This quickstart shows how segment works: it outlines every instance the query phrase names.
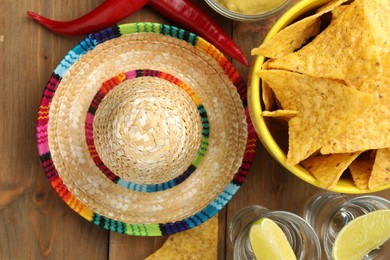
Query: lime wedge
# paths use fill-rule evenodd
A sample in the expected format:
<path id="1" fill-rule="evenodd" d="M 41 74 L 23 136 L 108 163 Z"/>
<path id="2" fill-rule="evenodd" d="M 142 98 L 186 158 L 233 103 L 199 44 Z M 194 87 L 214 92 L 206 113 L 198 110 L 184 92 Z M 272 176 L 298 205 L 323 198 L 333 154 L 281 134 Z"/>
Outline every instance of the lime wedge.
<path id="1" fill-rule="evenodd" d="M 284 259 L 282 260 L 296 259 L 295 255 L 288 241 L 286 236 L 282 230 L 273 220 L 266 218 L 261 218 L 253 223 L 250 229 L 249 236 L 250 242 L 255 255 L 256 259 L 267 259 L 271 260 L 276 259 Z"/>
<path id="2" fill-rule="evenodd" d="M 357 259 L 361 259 L 374 249 L 378 248 L 390 238 L 390 209 L 380 210 L 374 211 L 356 218 L 343 227 L 337 236 L 332 249 L 332 258 L 336 260 L 342 260 L 346 259 L 350 260 Z"/>

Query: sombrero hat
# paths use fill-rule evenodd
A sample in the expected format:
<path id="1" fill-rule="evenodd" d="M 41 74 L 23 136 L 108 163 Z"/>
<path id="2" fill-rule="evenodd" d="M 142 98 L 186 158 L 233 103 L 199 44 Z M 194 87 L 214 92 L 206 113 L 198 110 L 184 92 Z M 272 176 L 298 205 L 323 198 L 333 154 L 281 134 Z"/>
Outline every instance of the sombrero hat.
<path id="1" fill-rule="evenodd" d="M 38 150 L 46 174 L 57 193 L 71 208 L 89 221 L 110 230 L 131 235 L 154 236 L 176 233 L 199 225 L 217 213 L 235 194 L 247 175 L 254 154 L 256 138 L 246 107 L 246 85 L 234 67 L 216 48 L 198 36 L 172 26 L 150 23 L 135 23 L 116 26 L 90 35 L 71 50 L 54 71 L 44 91 L 38 113 L 37 130 Z"/>

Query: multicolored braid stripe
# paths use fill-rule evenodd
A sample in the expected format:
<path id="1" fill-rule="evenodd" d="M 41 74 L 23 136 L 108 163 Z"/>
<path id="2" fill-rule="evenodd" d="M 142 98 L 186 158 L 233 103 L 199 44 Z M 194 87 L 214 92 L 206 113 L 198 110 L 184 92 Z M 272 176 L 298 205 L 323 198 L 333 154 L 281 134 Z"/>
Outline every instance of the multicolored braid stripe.
<path id="1" fill-rule="evenodd" d="M 253 160 L 257 141 L 257 136 L 249 116 L 247 105 L 247 87 L 242 78 L 233 66 L 223 54 L 208 42 L 192 33 L 186 31 L 172 26 L 153 23 L 133 23 L 116 26 L 91 34 L 71 50 L 68 53 L 56 68 L 50 78 L 44 90 L 38 112 L 37 127 L 37 143 L 39 155 L 46 175 L 52 186 L 61 198 L 76 212 L 89 221 L 108 230 L 124 234 L 139 236 L 155 236 L 168 235 L 189 229 L 199 225 L 209 219 L 224 207 L 240 187 L 248 173 Z M 183 40 L 205 52 L 218 62 L 228 77 L 236 87 L 245 108 L 248 127 L 248 137 L 243 162 L 233 179 L 221 194 L 201 211 L 185 219 L 173 223 L 155 224 L 133 224 L 125 223 L 111 219 L 93 212 L 90 208 L 77 199 L 66 187 L 59 176 L 51 157 L 48 139 L 48 128 L 50 104 L 53 97 L 59 84 L 69 68 L 83 55 L 105 41 L 115 38 L 120 37 L 125 34 L 137 33 L 146 32 L 166 35 Z"/>
<path id="2" fill-rule="evenodd" d="M 179 79 L 167 73 L 155 70 L 146 70 L 135 70 L 120 74 L 104 82 L 92 101 L 87 114 L 85 125 L 85 132 L 86 140 L 90 154 L 96 165 L 110 180 L 125 188 L 141 192 L 154 192 L 166 190 L 174 187 L 181 183 L 185 180 L 195 171 L 207 152 L 210 130 L 209 122 L 206 111 L 199 98 L 192 89 Z M 140 77 L 155 77 L 163 79 L 176 85 L 187 93 L 191 98 L 197 107 L 202 123 L 202 142 L 196 156 L 189 167 L 180 175 L 173 179 L 163 183 L 155 184 L 138 184 L 122 179 L 110 170 L 104 163 L 98 154 L 94 143 L 93 132 L 93 124 L 95 113 L 104 97 L 114 88 L 124 81 L 134 79 Z"/>

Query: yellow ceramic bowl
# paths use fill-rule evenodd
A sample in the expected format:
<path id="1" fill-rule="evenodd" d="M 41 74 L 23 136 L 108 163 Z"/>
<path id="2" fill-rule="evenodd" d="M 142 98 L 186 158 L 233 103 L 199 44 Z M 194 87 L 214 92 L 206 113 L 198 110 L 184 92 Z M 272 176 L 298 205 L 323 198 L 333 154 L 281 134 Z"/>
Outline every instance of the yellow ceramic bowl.
<path id="1" fill-rule="evenodd" d="M 288 170 L 306 182 L 318 187 L 323 188 L 320 182 L 315 179 L 312 174 L 299 165 L 291 167 L 286 164 L 286 154 L 280 147 L 273 137 L 262 115 L 262 110 L 260 92 L 260 86 L 261 82 L 259 76 L 255 73 L 260 70 L 265 60 L 264 56 L 258 56 L 254 59 L 249 77 L 249 83 L 248 98 L 250 115 L 260 140 L 272 156 L 282 165 Z M 331 1 L 329 0 L 302 0 L 285 12 L 270 30 L 264 40 L 265 43 L 278 32 L 285 27 L 309 11 L 318 9 L 321 6 Z M 356 188 L 351 179 L 340 179 L 336 186 L 332 191 L 350 194 L 358 194 L 371 193 L 390 188 L 390 184 L 374 190 L 360 190 Z"/>

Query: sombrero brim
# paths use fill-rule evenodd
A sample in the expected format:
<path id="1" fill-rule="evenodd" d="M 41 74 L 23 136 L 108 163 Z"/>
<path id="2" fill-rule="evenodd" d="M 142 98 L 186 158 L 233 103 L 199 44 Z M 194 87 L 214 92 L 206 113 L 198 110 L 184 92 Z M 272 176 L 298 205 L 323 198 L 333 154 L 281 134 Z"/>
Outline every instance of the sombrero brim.
<path id="1" fill-rule="evenodd" d="M 252 126 L 246 106 L 246 85 L 239 74 L 228 60 L 214 47 L 198 36 L 172 26 L 149 23 L 136 23 L 117 26 L 90 35 L 70 51 L 56 68 L 44 91 L 38 114 L 37 135 L 39 154 L 47 176 L 60 197 L 74 210 L 89 221 L 112 231 L 131 235 L 154 236 L 176 233 L 199 225 L 213 216 L 232 198 L 244 180 L 253 158 L 257 138 Z M 111 162 L 109 153 L 105 154 L 106 146 L 117 151 L 118 144 L 110 140 L 113 122 L 109 122 L 112 109 L 121 113 L 121 109 L 105 105 L 117 102 L 124 104 L 119 91 L 131 91 L 121 96 L 130 97 L 140 94 L 136 87 L 145 87 L 149 83 L 158 87 L 145 92 L 150 97 L 168 94 L 164 100 L 176 102 L 181 94 L 183 100 L 173 114 L 186 110 L 178 126 L 188 123 L 183 129 L 184 149 L 191 140 L 199 144 L 177 160 L 173 159 L 166 167 L 176 167 L 181 174 L 167 179 L 152 180 L 132 179 L 131 173 L 121 168 L 128 160 L 125 155 L 120 163 Z M 200 122 L 197 130 L 186 132 L 190 127 L 195 126 L 194 122 Z M 119 97 L 120 101 L 106 101 L 115 95 Z M 168 161 L 161 152 L 161 163 Z M 117 157 L 120 152 L 111 153 L 113 158 Z M 104 125 L 100 131 L 98 125 Z"/>

